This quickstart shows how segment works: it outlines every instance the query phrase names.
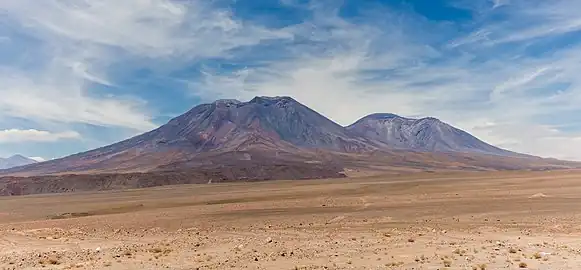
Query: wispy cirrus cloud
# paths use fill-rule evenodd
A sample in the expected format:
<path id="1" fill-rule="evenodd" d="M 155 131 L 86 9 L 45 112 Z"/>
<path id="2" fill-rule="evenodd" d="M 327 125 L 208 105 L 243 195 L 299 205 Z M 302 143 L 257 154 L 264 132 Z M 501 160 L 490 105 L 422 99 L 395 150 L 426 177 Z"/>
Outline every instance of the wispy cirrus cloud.
<path id="1" fill-rule="evenodd" d="M 476 30 L 466 36 L 461 35 L 452 43 L 456 46 L 462 45 L 473 46 L 492 46 L 501 45 L 507 43 L 516 43 L 512 45 L 518 46 L 520 42 L 533 42 L 525 45 L 534 45 L 535 42 L 543 42 L 543 39 L 558 39 L 561 35 L 574 33 L 581 30 L 581 18 L 580 20 L 575 11 L 581 8 L 581 3 L 563 0 L 547 1 L 538 1 L 514 0 L 508 1 L 494 0 L 492 8 L 481 12 L 480 22 Z"/>
<path id="2" fill-rule="evenodd" d="M 7 130 L 0 130 L 0 143 L 30 142 L 54 142 L 60 140 L 74 139 L 78 139 L 82 136 L 79 133 L 72 131 L 59 132 L 55 133 L 48 131 L 39 130 L 33 129 L 21 130 L 23 129 L 11 129 Z"/>
<path id="3" fill-rule="evenodd" d="M 125 100 L 119 97 L 115 98 L 103 97 L 98 98 L 87 95 L 83 88 L 84 84 L 82 80 L 78 78 L 61 77 L 54 73 L 48 73 L 38 78 L 32 78 L 26 75 L 13 72 L 4 73 L 0 72 L 0 79 L 4 83 L 1 92 L 3 97 L 0 101 L 0 112 L 3 117 L 15 117 L 38 121 L 45 121 L 61 123 L 80 123 L 96 125 L 129 128 L 140 130 L 148 130 L 156 126 L 144 112 L 142 108 L 145 104 L 134 98 L 129 98 Z"/>
<path id="4" fill-rule="evenodd" d="M 510 0 L 492 0 L 493 4 L 493 7 L 492 8 L 494 9 L 510 4 Z"/>
<path id="5" fill-rule="evenodd" d="M 435 116 L 466 130 L 491 143 L 517 151 L 539 155 L 581 160 L 581 124 L 577 117 L 581 100 L 581 80 L 575 72 L 581 68 L 581 24 L 576 13 L 581 7 L 578 3 L 564 0 L 479 0 L 475 1 L 449 0 L 447 9 L 456 8 L 470 14 L 472 18 L 435 20 L 413 8 L 404 8 L 379 1 L 282 1 L 277 8 L 286 9 L 279 17 L 272 15 L 276 8 L 260 15 L 261 3 L 240 1 L 177 1 L 167 0 L 129 1 L 8 0 L 0 3 L 0 35 L 6 37 L 0 44 L 0 49 L 11 52 L 0 65 L 0 94 L 8 98 L 0 100 L 0 118 L 21 118 L 45 125 L 55 125 L 64 130 L 73 130 L 79 124 L 141 132 L 159 125 L 160 105 L 185 110 L 202 100 L 225 98 L 248 99 L 256 95 L 291 95 L 341 124 L 349 124 L 365 114 L 376 112 L 391 112 L 413 117 Z"/>
<path id="6" fill-rule="evenodd" d="M 151 91 L 163 91 L 163 89 L 132 89 L 122 80 L 140 80 L 129 76 L 138 69 L 167 65 L 169 72 L 208 58 L 228 58 L 231 50 L 260 43 L 266 40 L 288 39 L 292 37 L 285 32 L 238 20 L 225 6 L 219 7 L 207 1 L 135 0 L 124 1 L 54 0 L 41 1 L 23 0 L 7 0 L 0 3 L 0 70 L 0 96 L 0 126 L 3 120 L 25 119 L 27 123 L 34 122 L 41 126 L 54 125 L 73 130 L 79 124 L 98 126 L 109 129 L 129 129 L 137 131 L 146 131 L 156 127 L 155 119 L 158 114 L 156 100 L 149 100 L 142 96 L 151 96 Z M 99 134 L 85 134 L 89 137 L 98 138 Z"/>
<path id="7" fill-rule="evenodd" d="M 88 84 L 95 83 L 107 86 L 114 86 L 107 77 L 109 67 L 121 59 L 142 58 L 161 62 L 165 57 L 193 61 L 200 58 L 226 57 L 229 50 L 243 46 L 254 45 L 266 39 L 290 38 L 283 31 L 271 31 L 264 27 L 243 24 L 233 19 L 231 14 L 223 9 L 216 9 L 204 1 L 191 1 L 183 2 L 163 0 L 139 1 L 67 1 L 51 0 L 42 2 L 26 0 L 9 0 L 0 3 L 0 11 L 7 15 L 3 20 L 12 23 L 12 27 L 37 40 L 36 44 L 27 43 L 13 44 L 33 47 L 37 50 L 46 50 L 44 68 L 40 70 L 13 70 L 10 66 L 4 67 L 2 82 L 7 81 L 10 88 L 25 88 L 14 91 L 9 90 L 11 96 L 36 101 L 32 106 L 42 103 L 65 103 L 74 105 L 61 107 L 58 111 L 67 111 L 58 115 L 59 119 L 109 125 L 145 129 L 153 127 L 148 112 L 134 109 L 135 102 L 127 99 L 97 98 L 91 95 L 92 89 Z M 52 121 L 55 107 L 47 104 L 47 111 L 41 106 L 35 113 L 39 117 L 45 115 Z M 14 109 L 18 104 L 29 105 L 21 100 L 7 105 L 8 110 L 22 112 L 31 109 L 26 107 Z M 115 115 L 127 115 L 127 122 L 108 116 L 108 112 L 97 112 L 93 107 L 102 108 Z M 28 89 L 23 85 L 34 84 L 30 81 L 39 81 Z"/>
<path id="8" fill-rule="evenodd" d="M 272 39 L 289 38 L 288 34 L 252 24 L 246 24 L 234 19 L 232 13 L 226 9 L 217 7 L 206 1 L 181 1 L 159 0 L 142 1 L 134 0 L 120 2 L 112 0 L 98 1 L 99 2 L 85 0 L 75 1 L 50 0 L 41 2 L 29 0 L 9 0 L 0 5 L 14 17 L 36 31 L 38 35 L 48 39 L 65 39 L 72 42 L 81 42 L 86 44 L 107 46 L 122 49 L 129 53 L 149 57 L 175 56 L 191 58 L 222 57 L 231 49 L 243 46 L 254 45 L 263 40 Z"/>
<path id="9" fill-rule="evenodd" d="M 317 40 L 284 61 L 273 61 L 260 66 L 225 73 L 221 70 L 206 73 L 202 81 L 208 88 L 202 88 L 197 80 L 193 87 L 209 97 L 219 95 L 246 99 L 256 94 L 267 95 L 291 95 L 342 124 L 350 124 L 357 118 L 372 112 L 393 112 L 409 116 L 436 116 L 469 131 L 490 142 L 516 151 L 560 158 L 581 159 L 581 154 L 574 145 L 581 146 L 581 125 L 572 128 L 569 122 L 559 116 L 578 113 L 577 105 L 581 96 L 580 80 L 574 71 L 581 68 L 581 44 L 574 38 L 566 39 L 567 46 L 556 46 L 547 44 L 574 32 L 577 19 L 568 2 L 495 1 L 492 5 L 480 5 L 479 18 L 464 25 L 470 31 L 458 31 L 458 25 L 429 21 L 417 14 L 400 12 L 387 9 L 383 14 L 397 14 L 397 16 L 371 16 L 367 12 L 360 17 L 343 18 L 337 10 L 314 10 L 322 14 L 322 22 L 316 17 L 306 25 L 323 25 L 314 36 Z M 532 24 L 531 20 L 539 20 L 547 25 Z M 296 31 L 299 37 L 304 32 Z"/>

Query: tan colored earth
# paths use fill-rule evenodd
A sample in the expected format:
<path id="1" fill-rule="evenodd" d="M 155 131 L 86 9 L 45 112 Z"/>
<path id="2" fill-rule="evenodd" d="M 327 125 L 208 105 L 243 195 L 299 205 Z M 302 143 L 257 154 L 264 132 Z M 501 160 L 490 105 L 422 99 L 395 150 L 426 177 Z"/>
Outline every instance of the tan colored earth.
<path id="1" fill-rule="evenodd" d="M 479 269 L 581 269 L 581 172 L 555 172 L 416 173 L 405 176 L 378 176 L 335 180 L 287 181 L 235 184 L 172 186 L 147 189 L 97 193 L 83 193 L 0 198 L 0 269 Z"/>

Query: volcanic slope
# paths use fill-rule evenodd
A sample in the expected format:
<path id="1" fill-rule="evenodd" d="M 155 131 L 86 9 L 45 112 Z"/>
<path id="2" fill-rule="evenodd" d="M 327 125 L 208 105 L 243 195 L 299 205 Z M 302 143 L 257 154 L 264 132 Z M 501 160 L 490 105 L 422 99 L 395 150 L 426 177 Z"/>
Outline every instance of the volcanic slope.
<path id="1" fill-rule="evenodd" d="M 257 97 L 248 102 L 242 102 L 235 100 L 219 100 L 212 103 L 199 105 L 182 115 L 171 120 L 166 124 L 154 130 L 121 142 L 86 152 L 13 170 L 2 171 L 3 175 L 24 173 L 30 175 L 70 172 L 107 172 L 148 171 L 170 164 L 184 162 L 203 156 L 207 159 L 222 158 L 226 152 L 228 157 L 245 152 L 252 152 L 257 156 L 289 158 L 315 155 L 317 149 L 346 153 L 368 151 L 374 149 L 373 145 L 365 139 L 352 135 L 343 127 L 289 97 Z M 243 159 L 249 155 L 241 155 Z"/>
<path id="2" fill-rule="evenodd" d="M 382 114 L 369 116 L 346 128 L 339 125 L 290 97 L 257 97 L 247 102 L 232 100 L 219 100 L 212 103 L 199 105 L 157 129 L 111 145 L 59 159 L 1 171 L 0 175 L 24 176 L 54 174 L 89 173 L 118 173 L 199 169 L 211 167 L 213 171 L 224 166 L 243 166 L 254 167 L 263 165 L 282 166 L 319 166 L 321 170 L 371 166 L 389 167 L 393 161 L 399 167 L 428 168 L 432 169 L 443 168 L 510 169 L 539 168 L 571 167 L 569 163 L 522 156 L 489 145 L 464 132 L 432 118 L 414 120 Z M 490 155 L 502 155 L 502 159 Z"/>
<path id="3" fill-rule="evenodd" d="M 455 152 L 468 153 L 487 154 L 512 157 L 532 157 L 499 148 L 484 142 L 464 131 L 454 127 L 435 118 L 430 117 L 419 119 L 415 119 L 405 118 L 394 114 L 384 113 L 377 113 L 364 117 L 353 124 L 347 127 L 350 132 L 373 141 L 377 141 L 398 149 L 432 152 Z"/>

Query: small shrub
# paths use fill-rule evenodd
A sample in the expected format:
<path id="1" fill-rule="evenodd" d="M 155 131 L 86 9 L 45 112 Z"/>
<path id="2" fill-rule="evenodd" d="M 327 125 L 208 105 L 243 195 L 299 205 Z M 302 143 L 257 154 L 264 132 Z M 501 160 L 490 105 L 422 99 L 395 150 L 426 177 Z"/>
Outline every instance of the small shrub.
<path id="1" fill-rule="evenodd" d="M 443 263 L 445 267 L 451 267 L 452 263 L 452 261 L 448 260 L 444 260 Z"/>
<path id="2" fill-rule="evenodd" d="M 519 262 L 519 268 L 527 268 L 528 266 L 525 262 L 521 262 L 520 264 Z"/>
<path id="3" fill-rule="evenodd" d="M 160 248 L 158 246 L 157 248 L 153 248 L 149 250 L 151 253 L 160 253 L 164 251 Z"/>

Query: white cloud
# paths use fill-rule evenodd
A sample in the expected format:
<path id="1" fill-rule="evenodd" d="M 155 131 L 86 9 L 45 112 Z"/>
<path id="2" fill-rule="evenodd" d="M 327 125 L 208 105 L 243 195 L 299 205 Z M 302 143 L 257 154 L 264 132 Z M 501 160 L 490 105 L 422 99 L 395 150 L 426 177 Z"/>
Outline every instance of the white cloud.
<path id="1" fill-rule="evenodd" d="M 34 61 L 36 68 L 19 69 L 14 63 L 4 67 L 0 60 L 0 93 L 3 97 L 0 101 L 0 117 L 17 117 L 39 122 L 78 123 L 146 131 L 156 127 L 152 120 L 155 109 L 140 98 L 128 96 L 110 78 L 111 66 L 130 60 L 146 63 L 156 63 L 165 59 L 193 63 L 198 60 L 213 57 L 228 57 L 228 50 L 257 44 L 264 40 L 293 38 L 285 31 L 272 31 L 266 28 L 235 20 L 228 11 L 215 8 L 207 1 L 132 0 L 78 1 L 48 0 L 44 1 L 24 0 L 7 0 L 0 2 L 0 13 L 5 14 L 0 22 L 26 35 L 38 40 L 38 44 L 29 40 L 13 46 L 29 46 L 36 53 L 42 52 L 42 57 Z M 109 93 L 93 86 L 94 83 L 109 87 Z M 22 55 L 21 59 L 28 59 L 30 55 Z M 133 68 L 120 65 L 116 66 L 124 68 Z"/>
<path id="2" fill-rule="evenodd" d="M 517 78 L 511 78 L 500 84 L 495 87 L 492 91 L 490 95 L 491 100 L 497 101 L 501 101 L 504 97 L 505 91 L 511 91 L 523 89 L 523 88 L 528 86 L 536 80 L 543 76 L 543 75 L 547 73 L 552 69 L 549 67 L 541 67 L 524 74 L 519 74 Z"/>
<path id="3" fill-rule="evenodd" d="M 0 143 L 6 143 L 29 142 L 54 142 L 59 140 L 72 139 L 78 139 L 81 137 L 80 134 L 74 131 L 69 131 L 53 133 L 53 132 L 39 130 L 33 129 L 24 130 L 18 129 L 10 129 L 6 130 L 0 130 Z"/>
<path id="4" fill-rule="evenodd" d="M 290 95 L 342 124 L 349 124 L 365 114 L 376 112 L 391 112 L 409 116 L 435 116 L 469 131 L 490 142 L 514 150 L 546 156 L 581 159 L 580 130 L 565 130 L 560 115 L 576 114 L 581 100 L 581 77 L 576 73 L 581 67 L 581 45 L 573 39 L 566 47 L 552 39 L 581 30 L 581 22 L 578 17 L 579 3 L 570 1 L 489 0 L 471 1 L 467 6 L 478 8 L 474 20 L 465 24 L 429 21 L 416 14 L 378 8 L 366 12 L 355 20 L 347 20 L 339 16 L 337 3 L 314 1 L 308 6 L 293 0 L 284 0 L 286 4 L 313 12 L 306 22 L 279 29 L 273 29 L 238 19 L 232 11 L 216 8 L 213 1 L 127 0 L 79 1 L 57 0 L 7 0 L 0 2 L 0 26 L 18 24 L 13 31 L 22 31 L 38 43 L 23 43 L 7 37 L 13 46 L 31 46 L 28 50 L 40 53 L 32 68 L 0 63 L 0 117 L 23 118 L 40 123 L 75 124 L 79 123 L 144 131 L 154 127 L 155 106 L 139 98 L 139 93 L 128 96 L 112 75 L 119 71 L 130 71 L 145 66 L 163 69 L 167 73 L 211 59 L 219 58 L 244 66 L 249 59 L 258 59 L 242 69 L 226 70 L 207 65 L 201 77 L 190 81 L 194 94 L 208 100 L 219 98 L 247 99 L 257 95 Z M 265 41 L 281 41 L 268 53 L 237 49 L 255 46 Z M 559 49 L 549 53 L 539 50 L 542 46 Z M 472 29 L 464 33 L 458 29 Z"/>
<path id="5" fill-rule="evenodd" d="M 81 42 L 81 45 L 99 45 L 117 47 L 132 54 L 143 55 L 150 57 L 181 56 L 189 58 L 222 57 L 229 50 L 237 47 L 256 44 L 266 39 L 292 38 L 289 34 L 281 31 L 272 31 L 262 27 L 240 22 L 232 18 L 232 14 L 226 10 L 213 7 L 211 2 L 199 0 L 183 1 L 157 0 L 132 0 L 122 1 L 112 0 L 94 1 L 86 0 L 74 1 L 48 0 L 39 2 L 34 0 L 7 0 L 0 3 L 0 8 L 30 27 L 40 36 L 49 40 L 64 42 L 60 38 L 73 42 Z"/>
<path id="6" fill-rule="evenodd" d="M 527 41 L 534 41 L 543 38 L 554 38 L 560 35 L 575 32 L 581 30 L 581 20 L 576 12 L 581 8 L 581 2 L 565 0 L 542 1 L 536 0 L 515 0 L 509 1 L 497 0 L 493 0 L 494 6 L 492 11 L 485 13 L 483 21 L 489 17 L 486 21 L 486 25 L 480 28 L 467 38 L 452 43 L 455 44 L 466 44 L 491 46 L 506 43 L 511 43 Z M 505 19 L 498 20 L 498 14 L 503 15 Z M 501 10 L 496 10 L 496 7 L 506 6 Z"/>
<path id="7" fill-rule="evenodd" d="M 208 100 L 218 97 L 248 99 L 256 95 L 290 95 L 328 117 L 344 125 L 349 124 L 365 114 L 381 111 L 390 111 L 408 115 L 422 114 L 420 107 L 413 104 L 425 103 L 434 98 L 432 94 L 417 95 L 424 90 L 419 87 L 405 91 L 406 84 L 412 83 L 397 78 L 410 76 L 425 69 L 417 59 L 429 59 L 438 56 L 438 52 L 429 46 L 412 42 L 413 38 L 405 33 L 416 24 L 421 29 L 423 25 L 420 19 L 399 17 L 397 22 L 382 19 L 399 15 L 389 10 L 382 10 L 370 15 L 371 20 L 366 24 L 355 24 L 344 20 L 339 17 L 336 9 L 330 9 L 324 6 L 312 7 L 315 15 L 313 21 L 306 22 L 293 28 L 293 33 L 299 37 L 314 40 L 314 45 L 293 48 L 287 60 L 268 62 L 262 66 L 240 70 L 229 73 L 206 71 L 202 79 L 194 81 L 191 88 L 196 94 Z M 424 73 L 427 81 L 445 78 L 457 70 L 442 69 Z M 387 70 L 394 70 L 393 78 L 388 75 L 372 75 L 373 71 L 383 72 Z M 368 79 L 375 76 L 380 76 L 372 80 Z"/>
<path id="8" fill-rule="evenodd" d="M 493 4 L 493 9 L 494 9 L 510 4 L 510 0 L 492 0 Z"/>
<path id="9" fill-rule="evenodd" d="M 104 126 L 123 127 L 141 130 L 147 130 L 155 127 L 150 118 L 143 110 L 144 103 L 132 98 L 127 99 L 100 97 L 91 97 L 84 91 L 82 82 L 65 78 L 61 81 L 56 73 L 50 78 L 45 78 L 34 80 L 29 78 L 22 74 L 16 74 L 12 73 L 4 74 L 0 71 L 0 80 L 4 84 L 0 92 L 3 97 L 0 101 L 0 115 L 7 117 L 16 117 L 39 121 L 49 121 L 59 123 L 80 123 Z"/>
<path id="10" fill-rule="evenodd" d="M 408 116 L 435 116 L 468 131 L 489 142 L 512 150 L 544 156 L 581 160 L 581 131 L 564 131 L 560 129 L 561 122 L 556 115 L 570 113 L 577 108 L 581 98 L 581 79 L 575 72 L 581 68 L 581 45 L 573 44 L 554 53 L 540 56 L 530 56 L 518 45 L 509 50 L 490 47 L 502 43 L 502 39 L 523 40 L 513 37 L 519 33 L 506 31 L 500 27 L 508 24 L 522 26 L 516 20 L 528 13 L 541 11 L 528 9 L 519 3 L 510 2 L 510 10 L 521 8 L 518 12 L 507 14 L 507 21 L 486 21 L 485 26 L 466 35 L 456 32 L 445 24 L 424 24 L 412 14 L 400 14 L 396 16 L 366 16 L 355 23 L 344 20 L 335 13 L 326 13 L 322 22 L 316 18 L 311 22 L 319 32 L 313 34 L 317 42 L 286 59 L 232 73 L 206 72 L 204 78 L 192 87 L 207 99 L 215 97 L 247 99 L 255 95 L 290 95 L 341 124 L 346 125 L 367 114 L 375 112 L 391 112 Z M 489 38 L 491 42 L 486 47 L 476 42 Z M 442 37 L 432 40 L 432 32 L 438 32 Z M 571 13 L 560 21 L 575 19 Z M 544 37 L 539 31 L 534 37 Z M 438 48 L 438 43 L 448 44 Z M 297 35 L 303 34 L 298 27 Z M 415 31 L 405 31 L 411 27 Z M 559 2 L 561 8 L 565 2 Z"/>
<path id="11" fill-rule="evenodd" d="M 99 76 L 94 74 L 89 71 L 89 68 L 86 63 L 80 62 L 73 62 L 69 64 L 69 66 L 74 74 L 85 80 L 96 83 L 108 86 L 112 86 L 114 85 L 105 78 L 105 76 Z"/>

